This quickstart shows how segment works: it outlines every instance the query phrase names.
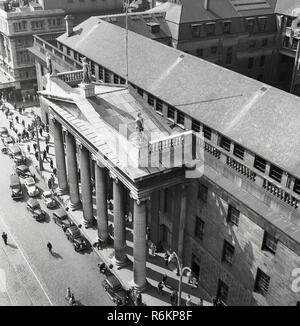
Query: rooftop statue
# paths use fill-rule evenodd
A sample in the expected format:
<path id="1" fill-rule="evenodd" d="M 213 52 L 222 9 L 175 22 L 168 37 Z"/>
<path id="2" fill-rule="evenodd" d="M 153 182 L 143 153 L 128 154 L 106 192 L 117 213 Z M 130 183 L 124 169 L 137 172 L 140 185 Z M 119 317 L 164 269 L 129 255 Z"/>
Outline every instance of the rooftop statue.
<path id="1" fill-rule="evenodd" d="M 140 112 L 138 112 L 137 115 L 135 122 L 136 122 L 136 130 L 139 132 L 143 132 L 144 130 L 144 121 L 142 117 Z"/>
<path id="2" fill-rule="evenodd" d="M 50 75 L 53 73 L 53 69 L 51 55 L 50 57 L 49 52 L 46 57 L 46 63 L 47 69 Z"/>
<path id="3" fill-rule="evenodd" d="M 91 78 L 90 74 L 89 65 L 87 61 L 86 57 L 84 57 L 82 58 L 83 70 L 83 78 L 82 83 L 85 84 L 90 84 L 91 82 Z"/>

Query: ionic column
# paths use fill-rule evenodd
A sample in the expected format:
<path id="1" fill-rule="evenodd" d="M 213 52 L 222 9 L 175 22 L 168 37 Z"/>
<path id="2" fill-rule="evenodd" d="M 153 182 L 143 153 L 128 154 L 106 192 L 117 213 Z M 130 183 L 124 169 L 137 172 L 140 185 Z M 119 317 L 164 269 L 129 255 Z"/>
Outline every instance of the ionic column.
<path id="1" fill-rule="evenodd" d="M 107 195 L 106 178 L 105 169 L 100 167 L 97 163 L 97 160 L 95 163 L 95 177 L 96 199 L 97 218 L 98 238 L 105 242 L 107 242 L 108 238 L 108 223 L 107 200 Z"/>
<path id="2" fill-rule="evenodd" d="M 113 195 L 114 209 L 113 207 L 114 215 L 114 245 L 115 257 L 114 255 L 116 265 L 121 267 L 127 264 L 126 247 L 126 236 L 125 221 L 124 198 L 124 194 L 125 190 L 121 182 L 116 178 L 114 178 L 113 187 Z"/>
<path id="3" fill-rule="evenodd" d="M 78 178 L 77 169 L 76 145 L 76 142 L 74 137 L 70 132 L 66 131 L 66 144 L 67 160 L 68 182 L 69 186 L 70 202 L 70 207 L 73 211 L 74 210 L 78 209 L 81 205 L 80 197 L 79 192 Z"/>
<path id="4" fill-rule="evenodd" d="M 79 145 L 80 151 L 80 167 L 81 187 L 81 191 L 82 203 L 84 222 L 86 226 L 91 225 L 94 221 L 93 211 L 92 192 L 91 186 L 90 165 L 90 158 L 89 151 L 81 144 Z"/>
<path id="5" fill-rule="evenodd" d="M 58 194 L 61 195 L 66 194 L 68 191 L 68 187 L 66 169 L 65 156 L 63 139 L 62 128 L 61 124 L 57 121 L 53 119 L 53 127 L 54 139 L 55 151 L 56 165 L 58 181 Z"/>
<path id="6" fill-rule="evenodd" d="M 134 271 L 133 272 L 133 278 L 134 286 L 137 290 L 142 291 L 147 287 L 146 270 L 146 201 L 134 200 L 134 219 L 133 232 L 134 236 L 133 255 L 134 259 L 133 266 Z"/>

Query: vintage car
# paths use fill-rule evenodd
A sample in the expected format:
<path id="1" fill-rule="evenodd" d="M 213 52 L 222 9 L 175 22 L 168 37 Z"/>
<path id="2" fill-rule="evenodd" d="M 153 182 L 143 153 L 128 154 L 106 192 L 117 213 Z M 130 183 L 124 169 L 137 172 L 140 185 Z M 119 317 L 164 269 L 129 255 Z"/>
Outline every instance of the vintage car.
<path id="1" fill-rule="evenodd" d="M 0 127 L 0 137 L 5 138 L 9 136 L 9 135 L 8 131 L 6 127 Z"/>
<path id="2" fill-rule="evenodd" d="M 22 199 L 23 197 L 22 187 L 21 184 L 19 177 L 17 174 L 12 174 L 10 177 L 10 183 L 11 195 L 12 199 L 16 200 L 17 199 Z"/>
<path id="3" fill-rule="evenodd" d="M 7 146 L 11 144 L 14 144 L 15 141 L 14 141 L 13 137 L 9 136 L 3 139 L 3 141 L 4 145 Z"/>
<path id="4" fill-rule="evenodd" d="M 81 234 L 80 230 L 79 229 L 76 225 L 75 226 L 74 224 L 69 227 L 68 227 L 66 231 L 66 235 L 68 240 L 72 241 L 76 238 L 78 238 L 82 237 Z"/>
<path id="5" fill-rule="evenodd" d="M 53 216 L 52 218 L 55 224 L 56 224 L 63 228 L 68 228 L 73 225 L 75 224 L 69 219 L 67 214 L 64 209 L 61 208 L 53 212 Z"/>
<path id="6" fill-rule="evenodd" d="M 57 204 L 57 203 L 52 194 L 50 191 L 46 191 L 42 193 L 42 196 L 41 196 L 47 208 L 55 208 Z"/>
<path id="7" fill-rule="evenodd" d="M 30 171 L 28 166 L 23 164 L 21 165 L 16 165 L 15 168 L 16 173 L 21 177 L 24 178 L 32 177 L 32 173 Z"/>
<path id="8" fill-rule="evenodd" d="M 105 277 L 107 278 L 102 282 L 102 285 L 104 289 L 110 297 L 114 303 L 118 306 L 122 306 L 133 305 L 133 303 L 128 293 L 122 286 L 120 282 L 116 277 L 115 275 L 111 274 Z"/>
<path id="9" fill-rule="evenodd" d="M 33 177 L 27 177 L 25 180 L 25 186 L 27 190 L 28 194 L 30 197 L 34 197 L 39 195 L 39 190 L 36 185 L 35 181 Z"/>
<path id="10" fill-rule="evenodd" d="M 21 148 L 17 145 L 13 145 L 8 148 L 9 152 L 9 155 L 13 158 L 16 165 L 26 165 L 26 158 L 23 154 Z"/>
<path id="11" fill-rule="evenodd" d="M 89 248 L 90 246 L 88 240 L 81 235 L 79 236 L 81 237 L 77 237 L 72 240 L 72 243 L 75 251 L 82 251 Z"/>
<path id="12" fill-rule="evenodd" d="M 40 206 L 39 202 L 35 199 L 32 198 L 28 200 L 27 203 L 26 207 L 29 212 L 31 212 L 32 216 L 38 221 L 41 221 L 45 219 L 45 213 L 40 207 Z"/>

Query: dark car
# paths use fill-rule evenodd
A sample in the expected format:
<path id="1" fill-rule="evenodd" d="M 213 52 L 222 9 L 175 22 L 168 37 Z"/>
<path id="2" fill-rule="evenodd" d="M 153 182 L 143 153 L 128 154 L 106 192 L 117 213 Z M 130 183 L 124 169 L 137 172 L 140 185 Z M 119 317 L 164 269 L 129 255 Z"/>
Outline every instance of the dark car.
<path id="1" fill-rule="evenodd" d="M 133 303 L 129 296 L 127 291 L 123 288 L 121 284 L 115 275 L 111 274 L 106 277 L 106 278 L 102 283 L 104 289 L 108 294 L 114 303 L 118 306 L 123 306 L 132 305 Z"/>
<path id="2" fill-rule="evenodd" d="M 45 219 L 45 213 L 40 207 L 40 206 L 39 202 L 35 199 L 32 198 L 28 200 L 27 203 L 26 207 L 29 212 L 31 212 L 32 216 L 38 221 L 41 221 Z"/>
<path id="3" fill-rule="evenodd" d="M 76 225 L 72 224 L 74 225 L 71 225 L 71 226 L 67 228 L 66 233 L 66 237 L 67 235 L 68 240 L 72 241 L 76 238 L 78 238 L 82 237 L 81 233 L 79 229 Z"/>
<path id="4" fill-rule="evenodd" d="M 15 170 L 17 174 L 21 177 L 25 178 L 33 176 L 32 175 L 32 173 L 30 171 L 28 166 L 21 164 L 23 165 L 19 165 L 15 166 Z"/>
<path id="5" fill-rule="evenodd" d="M 8 131 L 6 127 L 0 127 L 0 137 L 5 138 L 9 136 L 9 135 Z"/>
<path id="6" fill-rule="evenodd" d="M 75 237 L 72 241 L 73 246 L 75 251 L 82 251 L 89 248 L 90 246 L 89 241 L 88 243 L 87 239 L 82 236 L 76 238 Z"/>
<path id="7" fill-rule="evenodd" d="M 61 227 L 66 227 L 68 228 L 73 225 L 73 223 L 68 217 L 67 213 L 62 208 L 53 212 L 53 214 L 52 218 L 55 224 L 59 225 Z"/>
<path id="8" fill-rule="evenodd" d="M 16 174 L 12 174 L 10 177 L 10 183 L 11 195 L 12 199 L 16 200 L 17 199 L 22 199 L 23 197 L 23 193 L 20 180 L 18 175 Z"/>

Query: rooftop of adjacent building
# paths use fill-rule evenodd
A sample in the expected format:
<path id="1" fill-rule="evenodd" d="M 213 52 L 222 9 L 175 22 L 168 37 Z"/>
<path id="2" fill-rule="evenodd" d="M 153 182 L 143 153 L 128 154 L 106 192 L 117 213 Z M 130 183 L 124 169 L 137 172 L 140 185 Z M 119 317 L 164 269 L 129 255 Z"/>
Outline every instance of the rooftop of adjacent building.
<path id="1" fill-rule="evenodd" d="M 143 89 L 183 112 L 190 117 L 199 121 L 284 169 L 294 175 L 300 177 L 300 155 L 298 150 L 300 141 L 297 136 L 300 123 L 299 116 L 300 105 L 298 97 L 287 93 L 257 81 L 159 43 L 129 31 L 129 79 L 131 83 Z M 97 17 L 92 17 L 75 28 L 71 37 L 64 34 L 57 39 L 62 43 L 124 78 L 126 74 L 125 37 L 125 30 L 115 25 L 104 21 Z M 99 44 L 99 48 L 95 48 L 95 38 Z"/>

